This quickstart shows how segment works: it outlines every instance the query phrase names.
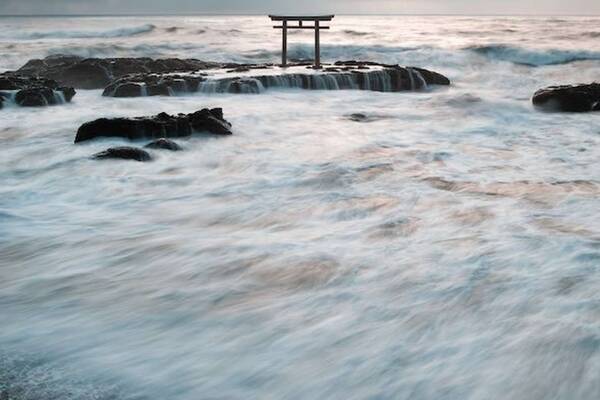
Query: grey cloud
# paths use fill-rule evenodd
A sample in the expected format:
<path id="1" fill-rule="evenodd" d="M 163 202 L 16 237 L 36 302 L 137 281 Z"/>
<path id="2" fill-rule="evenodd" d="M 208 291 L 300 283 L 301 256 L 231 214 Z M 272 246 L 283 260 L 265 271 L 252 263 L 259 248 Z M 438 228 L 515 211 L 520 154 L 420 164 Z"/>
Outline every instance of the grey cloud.
<path id="1" fill-rule="evenodd" d="M 108 14 L 131 13 L 137 14 L 150 13 L 174 14 L 197 13 L 241 13 L 264 14 L 271 12 L 292 13 L 321 13 L 325 12 L 344 13 L 424 13 L 495 14 L 502 13 L 513 14 L 518 13 L 541 14 L 600 14 L 600 0 L 571 0 L 567 3 L 563 0 L 402 0 L 232 0 L 62 0 L 0 0 L 0 14 Z"/>

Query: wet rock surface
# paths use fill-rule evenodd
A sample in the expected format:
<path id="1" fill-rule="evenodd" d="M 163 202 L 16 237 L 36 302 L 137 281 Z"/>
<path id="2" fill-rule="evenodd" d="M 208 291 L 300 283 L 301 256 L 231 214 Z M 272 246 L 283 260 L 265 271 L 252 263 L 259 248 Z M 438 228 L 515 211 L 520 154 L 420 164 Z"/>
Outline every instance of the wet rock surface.
<path id="1" fill-rule="evenodd" d="M 33 77 L 19 74 L 15 73 L 8 72 L 0 74 L 0 91 L 11 90 L 9 91 L 25 89 L 32 87 L 47 87 L 51 89 L 55 89 L 59 86 L 57 82 L 53 80 L 37 77 Z"/>
<path id="2" fill-rule="evenodd" d="M 91 158 L 100 160 L 107 159 L 114 159 L 133 160 L 141 162 L 151 161 L 152 159 L 151 155 L 144 150 L 139 148 L 127 146 L 122 146 L 120 147 L 116 147 L 110 148 L 104 151 L 94 154 Z"/>
<path id="3" fill-rule="evenodd" d="M 142 73 L 146 74 L 188 72 L 229 66 L 229 64 L 222 64 L 191 59 L 179 59 L 175 58 L 165 59 L 137 58 L 85 58 L 74 56 L 57 55 L 48 57 L 44 59 L 37 59 L 31 60 L 18 70 L 19 74 L 55 80 L 59 85 L 85 89 L 103 89 L 111 82 L 125 75 Z"/>
<path id="4" fill-rule="evenodd" d="M 74 88 L 58 88 L 55 90 L 45 87 L 34 87 L 32 88 L 24 89 L 17 92 L 15 98 L 15 102 L 19 105 L 25 107 L 34 107 L 51 105 L 62 104 L 66 102 L 70 102 L 75 93 Z"/>
<path id="5" fill-rule="evenodd" d="M 396 65 L 388 65 L 371 62 L 346 61 L 311 72 L 305 72 L 306 69 L 315 70 L 311 65 L 301 69 L 305 64 L 298 64 L 267 73 L 261 71 L 275 69 L 270 65 L 247 65 L 226 71 L 227 76 L 211 76 L 207 74 L 138 74 L 126 75 L 112 82 L 105 88 L 103 96 L 128 97 L 164 95 L 173 95 L 196 92 L 217 93 L 257 93 L 270 88 L 296 88 L 312 90 L 333 90 L 348 89 L 390 92 L 421 90 L 430 85 L 450 85 L 449 79 L 436 72 L 414 67 L 403 67 Z M 244 76 L 235 76 L 236 73 L 244 73 Z"/>
<path id="6" fill-rule="evenodd" d="M 123 77 L 112 82 L 104 89 L 103 96 L 116 97 L 164 96 L 170 96 L 179 93 L 189 93 L 198 91 L 200 82 L 207 80 L 204 77 L 192 74 L 188 75 L 177 75 L 145 74 L 135 74 Z"/>
<path id="7" fill-rule="evenodd" d="M 203 109 L 194 113 L 173 115 L 163 113 L 153 116 L 133 118 L 101 118 L 84 124 L 78 129 L 75 140 L 76 143 L 100 137 L 119 137 L 131 140 L 150 138 L 165 138 L 190 136 L 194 133 L 207 133 L 215 135 L 231 135 L 231 124 L 224 119 L 222 109 L 215 108 L 213 109 Z"/>
<path id="8" fill-rule="evenodd" d="M 145 148 L 156 149 L 166 150 L 173 151 L 179 151 L 183 150 L 181 146 L 175 142 L 171 140 L 163 138 L 161 138 L 151 142 L 144 146 Z"/>
<path id="9" fill-rule="evenodd" d="M 532 101 L 535 106 L 541 109 L 548 111 L 581 112 L 600 111 L 600 83 L 593 83 L 591 84 L 570 85 L 558 86 L 553 86 L 538 90 L 533 96 Z"/>
<path id="10" fill-rule="evenodd" d="M 0 90 L 10 91 L 14 92 L 14 102 L 20 106 L 29 107 L 62 104 L 66 102 L 70 102 L 77 92 L 71 87 L 65 87 L 59 86 L 57 82 L 53 80 L 44 78 L 23 76 L 23 75 L 12 73 L 0 74 Z M 8 92 L 2 92 L 0 103 L 13 99 L 13 96 Z"/>

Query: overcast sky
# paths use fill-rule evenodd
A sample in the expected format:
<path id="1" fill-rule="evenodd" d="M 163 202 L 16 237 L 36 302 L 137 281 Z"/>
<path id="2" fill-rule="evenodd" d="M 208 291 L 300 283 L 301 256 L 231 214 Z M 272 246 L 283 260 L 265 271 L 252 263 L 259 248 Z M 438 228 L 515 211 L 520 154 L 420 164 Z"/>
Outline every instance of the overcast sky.
<path id="1" fill-rule="evenodd" d="M 190 13 L 210 13 L 265 14 L 273 12 L 282 13 L 300 13 L 304 14 L 319 13 L 397 13 L 476 14 L 600 14 L 600 0 L 426 0 L 0 0 L 0 14 L 115 14 L 126 13 L 130 14 L 151 13 L 173 14 Z"/>

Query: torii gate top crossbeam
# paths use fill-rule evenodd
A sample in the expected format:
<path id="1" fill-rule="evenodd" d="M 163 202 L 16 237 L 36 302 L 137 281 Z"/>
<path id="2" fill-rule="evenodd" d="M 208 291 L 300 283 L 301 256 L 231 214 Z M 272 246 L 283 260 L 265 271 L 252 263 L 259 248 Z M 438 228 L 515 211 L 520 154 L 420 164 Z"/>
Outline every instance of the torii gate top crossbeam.
<path id="1" fill-rule="evenodd" d="M 316 21 L 314 20 L 323 21 L 331 21 L 334 17 L 334 15 L 311 16 L 285 16 L 269 15 L 269 18 L 274 21 L 285 21 L 283 20 L 292 21 Z"/>
<path id="2" fill-rule="evenodd" d="M 273 21 L 281 21 L 283 25 L 274 26 L 275 29 L 282 29 L 282 66 L 287 66 L 287 29 L 313 29 L 315 32 L 315 67 L 320 69 L 320 30 L 330 28 L 327 26 L 321 26 L 319 22 L 330 21 L 334 18 L 334 15 L 310 16 L 285 16 L 269 15 L 269 18 Z M 313 21 L 313 26 L 302 24 L 306 21 Z M 288 25 L 289 21 L 297 22 L 297 25 Z"/>

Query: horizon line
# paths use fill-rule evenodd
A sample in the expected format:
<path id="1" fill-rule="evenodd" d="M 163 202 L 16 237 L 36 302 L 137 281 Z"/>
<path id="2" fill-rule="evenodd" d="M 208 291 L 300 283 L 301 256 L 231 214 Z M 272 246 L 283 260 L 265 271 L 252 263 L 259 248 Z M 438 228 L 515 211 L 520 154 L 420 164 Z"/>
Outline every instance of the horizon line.
<path id="1" fill-rule="evenodd" d="M 137 16 L 141 17 L 154 16 L 158 17 L 163 16 L 258 16 L 268 16 L 268 13 L 223 13 L 201 12 L 193 12 L 189 13 L 120 13 L 116 14 L 106 13 L 89 13 L 81 14 L 73 13 L 61 14 L 57 13 L 37 14 L 0 14 L 1 18 L 8 17 L 133 17 Z M 499 13 L 490 13 L 488 14 L 474 13 L 381 13 L 337 13 L 336 16 L 456 16 L 479 17 L 600 17 L 600 14 L 566 14 L 552 13 L 548 14 L 532 13 L 517 13 L 513 14 Z"/>

